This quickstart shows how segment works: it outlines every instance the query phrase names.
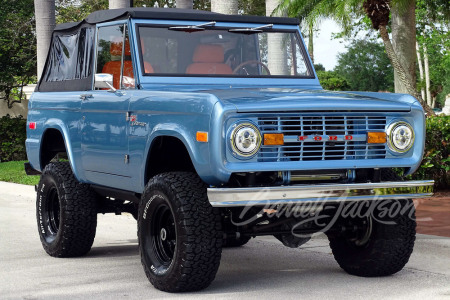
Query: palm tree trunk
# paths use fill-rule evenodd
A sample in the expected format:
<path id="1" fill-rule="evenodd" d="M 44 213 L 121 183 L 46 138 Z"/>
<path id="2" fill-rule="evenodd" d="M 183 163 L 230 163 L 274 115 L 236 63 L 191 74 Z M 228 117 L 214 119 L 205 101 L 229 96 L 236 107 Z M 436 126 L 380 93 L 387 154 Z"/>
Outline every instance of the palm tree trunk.
<path id="1" fill-rule="evenodd" d="M 398 78 L 405 87 L 407 93 L 414 96 L 421 104 L 428 115 L 435 115 L 432 109 L 428 105 L 422 98 L 421 96 L 416 90 L 412 83 L 410 78 L 403 68 L 398 59 L 391 42 L 385 25 L 380 25 L 379 28 L 380 34 L 384 44 L 386 52 L 392 64 L 394 69 L 397 73 Z"/>
<path id="2" fill-rule="evenodd" d="M 37 76 L 39 81 L 42 74 L 51 40 L 53 30 L 55 26 L 55 1 L 49 0 L 34 0 L 35 10 L 36 27 L 37 49 Z"/>
<path id="3" fill-rule="evenodd" d="M 214 12 L 225 14 L 238 14 L 238 1 L 236 0 L 211 0 L 211 11 Z"/>
<path id="4" fill-rule="evenodd" d="M 394 5 L 391 10 L 391 18 L 392 40 L 393 48 L 401 65 L 410 79 L 415 89 L 416 85 L 416 68 L 415 64 L 416 60 L 415 45 L 416 40 L 415 15 L 415 1 L 409 0 L 411 1 L 404 1 L 406 6 L 402 9 L 399 5 Z M 400 76 L 396 70 L 394 70 L 394 76 L 395 92 L 400 93 L 406 93 L 407 89 L 400 78 Z"/>
<path id="5" fill-rule="evenodd" d="M 430 85 L 429 66 L 429 62 L 428 58 L 427 49 L 426 45 L 424 44 L 423 48 L 424 52 L 424 58 L 425 76 L 426 88 L 427 102 L 431 107 L 433 102 L 431 95 Z"/>
<path id="6" fill-rule="evenodd" d="M 126 8 L 130 7 L 130 0 L 109 0 L 109 9 L 113 9 Z"/>
<path id="7" fill-rule="evenodd" d="M 176 8 L 185 9 L 193 9 L 193 0 L 176 0 Z"/>
<path id="8" fill-rule="evenodd" d="M 421 82 L 423 82 L 424 78 L 424 74 L 422 62 L 419 45 L 417 41 L 416 42 L 416 50 L 418 63 L 419 69 L 419 73 Z M 425 90 L 422 85 L 421 90 L 421 95 L 423 100 L 426 101 L 429 105 L 429 101 L 428 103 L 425 93 Z"/>
<path id="9" fill-rule="evenodd" d="M 285 41 L 282 40 L 284 35 L 280 34 L 276 34 L 272 33 L 267 35 L 268 51 L 268 67 L 270 70 L 272 75 L 285 75 L 289 74 L 288 72 L 287 59 L 287 52 L 285 46 Z M 266 16 L 271 16 L 273 12 L 279 5 L 279 0 L 266 0 Z"/>
<path id="10" fill-rule="evenodd" d="M 309 31 L 308 38 L 308 51 L 312 62 L 314 65 L 314 50 L 313 39 L 314 29 L 312 24 L 309 24 L 308 33 Z"/>

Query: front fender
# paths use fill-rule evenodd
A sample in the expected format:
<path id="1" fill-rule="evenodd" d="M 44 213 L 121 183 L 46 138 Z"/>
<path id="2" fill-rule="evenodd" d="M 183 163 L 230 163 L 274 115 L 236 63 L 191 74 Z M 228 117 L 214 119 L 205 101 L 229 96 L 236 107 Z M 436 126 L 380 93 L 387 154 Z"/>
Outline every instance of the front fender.
<path id="1" fill-rule="evenodd" d="M 141 165 L 141 182 L 145 183 L 145 178 L 146 166 L 149 159 L 150 150 L 156 138 L 163 136 L 173 137 L 180 140 L 188 151 L 191 161 L 198 175 L 207 183 L 211 181 L 209 152 L 210 150 L 209 143 L 196 142 L 195 132 L 193 132 L 187 128 L 175 123 L 163 123 L 155 126 L 149 135 L 146 144 L 144 162 L 146 163 Z"/>

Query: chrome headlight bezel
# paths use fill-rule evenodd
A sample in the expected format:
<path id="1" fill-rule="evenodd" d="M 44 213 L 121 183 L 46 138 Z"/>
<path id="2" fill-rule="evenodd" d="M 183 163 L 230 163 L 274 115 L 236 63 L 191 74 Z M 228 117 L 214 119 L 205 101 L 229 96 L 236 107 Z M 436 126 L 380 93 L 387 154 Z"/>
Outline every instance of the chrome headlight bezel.
<path id="1" fill-rule="evenodd" d="M 232 127 L 231 134 L 230 132 L 229 137 L 230 146 L 233 155 L 239 158 L 244 158 L 246 159 L 251 158 L 257 154 L 261 146 L 262 140 L 261 134 L 257 126 L 249 122 L 241 122 L 235 123 Z M 242 151 L 236 143 L 237 133 L 246 128 L 252 130 L 256 139 L 255 146 L 251 151 L 247 152 Z"/>
<path id="2" fill-rule="evenodd" d="M 396 153 L 405 153 L 407 152 L 413 147 L 415 139 L 415 133 L 413 127 L 408 123 L 404 121 L 397 121 L 390 124 L 387 131 L 388 139 L 388 145 L 390 150 Z M 411 136 L 409 145 L 403 149 L 397 147 L 395 141 L 396 131 L 402 129 L 406 130 L 405 129 L 410 131 L 410 136 Z"/>

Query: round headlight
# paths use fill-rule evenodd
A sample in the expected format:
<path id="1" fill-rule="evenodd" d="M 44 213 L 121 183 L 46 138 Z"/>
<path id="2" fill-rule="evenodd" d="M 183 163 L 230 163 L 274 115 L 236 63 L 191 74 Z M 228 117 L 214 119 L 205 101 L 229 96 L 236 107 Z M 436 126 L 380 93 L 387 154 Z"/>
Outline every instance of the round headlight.
<path id="1" fill-rule="evenodd" d="M 388 130 L 389 142 L 389 146 L 391 150 L 402 153 L 407 152 L 412 146 L 414 142 L 414 132 L 412 128 L 408 123 L 404 122 L 396 122 L 389 126 Z"/>
<path id="2" fill-rule="evenodd" d="M 236 126 L 233 130 L 230 137 L 231 141 L 231 145 L 235 153 L 241 156 L 248 157 L 253 155 L 259 150 L 261 143 L 261 138 L 260 133 L 257 127 L 252 124 L 248 123 L 243 123 Z"/>

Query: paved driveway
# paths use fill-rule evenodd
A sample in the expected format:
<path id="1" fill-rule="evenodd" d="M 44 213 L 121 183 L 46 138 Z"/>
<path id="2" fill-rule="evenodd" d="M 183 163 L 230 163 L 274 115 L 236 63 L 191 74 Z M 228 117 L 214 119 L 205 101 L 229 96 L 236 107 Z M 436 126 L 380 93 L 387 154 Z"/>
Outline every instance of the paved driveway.
<path id="1" fill-rule="evenodd" d="M 428 299 L 435 298 L 450 299 L 450 239 L 419 234 L 414 252 L 405 269 L 393 276 L 381 278 L 361 278 L 349 275 L 342 271 L 335 262 L 325 239 L 321 237 L 316 238 L 299 249 L 288 249 L 272 238 L 253 239 L 245 246 L 239 249 L 224 249 L 220 269 L 213 284 L 202 292 L 177 295 L 159 292 L 152 287 L 145 277 L 139 259 L 136 236 L 136 223 L 131 216 L 99 215 L 97 235 L 92 251 L 84 258 L 58 259 L 47 256 L 41 247 L 35 222 L 35 195 L 33 187 L 0 182 L 0 299 L 92 299 L 127 298 L 131 299 L 188 298 L 197 298 L 288 299 L 347 299 L 351 298 L 372 299 L 388 298 L 393 299 Z"/>

